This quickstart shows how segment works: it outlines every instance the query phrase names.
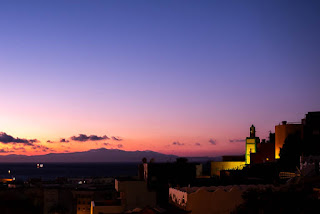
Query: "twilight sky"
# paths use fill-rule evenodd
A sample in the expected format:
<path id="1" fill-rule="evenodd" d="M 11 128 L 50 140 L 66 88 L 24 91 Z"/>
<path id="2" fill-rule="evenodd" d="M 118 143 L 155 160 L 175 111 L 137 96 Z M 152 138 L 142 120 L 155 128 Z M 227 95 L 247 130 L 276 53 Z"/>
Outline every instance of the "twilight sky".
<path id="1" fill-rule="evenodd" d="M 242 140 L 249 135 L 249 126 L 255 124 L 259 138 L 266 138 L 270 130 L 274 133 L 274 126 L 283 120 L 299 122 L 307 112 L 320 110 L 320 1 L 280 1 L 276 0 L 260 1 L 181 1 L 61 1 L 23 1 L 0 1 L 0 101 L 0 155 L 15 154 L 43 154 L 51 152 L 72 152 L 104 147 L 128 150 L 149 150 L 185 156 L 214 156 L 226 154 L 242 154 L 246 146 Z"/>

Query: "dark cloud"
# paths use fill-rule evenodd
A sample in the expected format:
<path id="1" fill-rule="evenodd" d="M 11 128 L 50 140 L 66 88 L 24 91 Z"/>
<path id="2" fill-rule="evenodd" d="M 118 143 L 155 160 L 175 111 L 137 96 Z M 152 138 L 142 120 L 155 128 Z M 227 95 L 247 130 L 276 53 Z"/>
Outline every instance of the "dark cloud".
<path id="1" fill-rule="evenodd" d="M 8 150 L 2 149 L 0 149 L 0 153 L 9 153 L 13 152 L 15 151 L 11 150 L 6 149 Z"/>
<path id="2" fill-rule="evenodd" d="M 70 141 L 65 139 L 66 138 L 61 138 L 63 139 L 60 139 L 60 142 L 64 143 L 68 143 Z"/>
<path id="3" fill-rule="evenodd" d="M 84 134 L 79 134 L 79 136 L 73 136 L 72 135 L 71 140 L 76 141 L 84 142 L 87 141 L 96 141 L 109 139 L 110 138 L 105 135 L 103 136 L 92 135 L 88 136 Z"/>
<path id="4" fill-rule="evenodd" d="M 106 146 L 111 146 L 111 144 L 109 143 L 102 143 Z"/>
<path id="5" fill-rule="evenodd" d="M 176 141 L 172 143 L 172 145 L 183 146 L 184 144 L 185 143 L 181 143 L 177 141 Z"/>
<path id="6" fill-rule="evenodd" d="M 112 136 L 112 139 L 116 141 L 121 141 L 124 140 L 119 137 Z"/>
<path id="7" fill-rule="evenodd" d="M 118 148 L 122 148 L 124 146 L 122 144 L 118 144 L 117 146 Z"/>
<path id="8" fill-rule="evenodd" d="M 210 139 L 209 142 L 210 143 L 213 145 L 216 145 L 216 140 L 212 139 Z"/>
<path id="9" fill-rule="evenodd" d="M 94 135 L 90 135 L 89 138 L 89 140 L 93 141 L 106 140 L 110 138 L 105 135 L 100 137 L 101 136 Z"/>
<path id="10" fill-rule="evenodd" d="M 0 132 L 0 142 L 4 144 L 9 144 L 7 143 L 16 144 L 22 144 L 26 145 L 31 146 L 34 144 L 32 143 L 39 142 L 38 140 L 34 139 L 29 139 L 29 140 L 27 139 L 15 138 L 10 135 L 7 134 L 3 132 Z"/>
<path id="11" fill-rule="evenodd" d="M 195 143 L 196 146 L 201 146 L 201 144 L 199 143 Z"/>
<path id="12" fill-rule="evenodd" d="M 45 142 L 49 143 L 53 143 L 53 141 L 48 140 Z"/>
<path id="13" fill-rule="evenodd" d="M 229 141 L 230 143 L 239 142 L 244 142 L 247 140 L 243 139 L 230 139 Z"/>
<path id="14" fill-rule="evenodd" d="M 56 151 L 48 147 L 41 145 L 33 145 L 31 148 L 35 150 L 40 151 L 46 152 L 51 151 L 49 152 Z"/>

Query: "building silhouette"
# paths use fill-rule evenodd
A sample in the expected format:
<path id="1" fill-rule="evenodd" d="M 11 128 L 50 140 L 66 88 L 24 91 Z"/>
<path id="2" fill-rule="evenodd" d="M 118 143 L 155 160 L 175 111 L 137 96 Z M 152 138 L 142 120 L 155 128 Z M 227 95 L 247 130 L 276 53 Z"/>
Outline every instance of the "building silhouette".
<path id="1" fill-rule="evenodd" d="M 282 124 L 275 126 L 275 158 L 278 159 L 280 158 L 280 150 L 283 146 L 288 136 L 291 135 L 297 134 L 298 135 L 302 138 L 303 130 L 303 125 L 298 123 L 289 123 L 286 121 L 282 121 Z"/>

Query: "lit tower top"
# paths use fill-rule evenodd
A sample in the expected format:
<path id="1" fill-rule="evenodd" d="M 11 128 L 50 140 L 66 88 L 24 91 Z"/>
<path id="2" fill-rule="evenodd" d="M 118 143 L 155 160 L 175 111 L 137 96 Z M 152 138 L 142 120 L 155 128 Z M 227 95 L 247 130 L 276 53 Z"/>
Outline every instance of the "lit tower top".
<path id="1" fill-rule="evenodd" d="M 255 132 L 255 127 L 253 124 L 250 128 L 250 138 L 255 138 L 255 134 L 256 130 Z"/>

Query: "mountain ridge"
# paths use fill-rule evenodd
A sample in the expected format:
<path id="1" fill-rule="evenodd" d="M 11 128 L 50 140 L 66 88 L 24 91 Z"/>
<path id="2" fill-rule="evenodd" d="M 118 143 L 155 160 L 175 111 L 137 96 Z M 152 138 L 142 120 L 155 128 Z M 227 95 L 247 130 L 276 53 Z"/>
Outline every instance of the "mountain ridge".
<path id="1" fill-rule="evenodd" d="M 179 156 L 172 155 L 168 155 L 152 151 L 127 151 L 116 149 L 112 149 L 101 148 L 97 149 L 92 149 L 87 151 L 67 153 L 50 153 L 42 155 L 19 155 L 13 154 L 0 156 L 0 162 L 6 162 L 4 163 L 15 162 L 141 162 L 142 158 L 145 157 L 149 159 L 153 158 L 161 162 L 166 161 L 174 160 Z"/>
<path id="2" fill-rule="evenodd" d="M 19 163 L 23 162 L 30 163 L 38 163 L 36 162 L 45 163 L 58 163 L 60 162 L 73 163 L 77 162 L 82 163 L 86 162 L 90 163 L 97 162 L 141 162 L 142 158 L 146 157 L 149 161 L 152 157 L 157 162 L 173 162 L 180 156 L 173 155 L 169 155 L 153 151 L 148 150 L 144 151 L 126 151 L 118 149 L 112 149 L 101 148 L 97 149 L 92 149 L 87 151 L 67 153 L 50 153 L 42 155 L 30 155 L 32 156 L 24 155 L 15 155 L 17 154 L 1 155 L 0 158 L 0 163 Z M 202 162 L 210 160 L 218 160 L 220 157 L 186 157 L 191 161 L 200 161 Z"/>

